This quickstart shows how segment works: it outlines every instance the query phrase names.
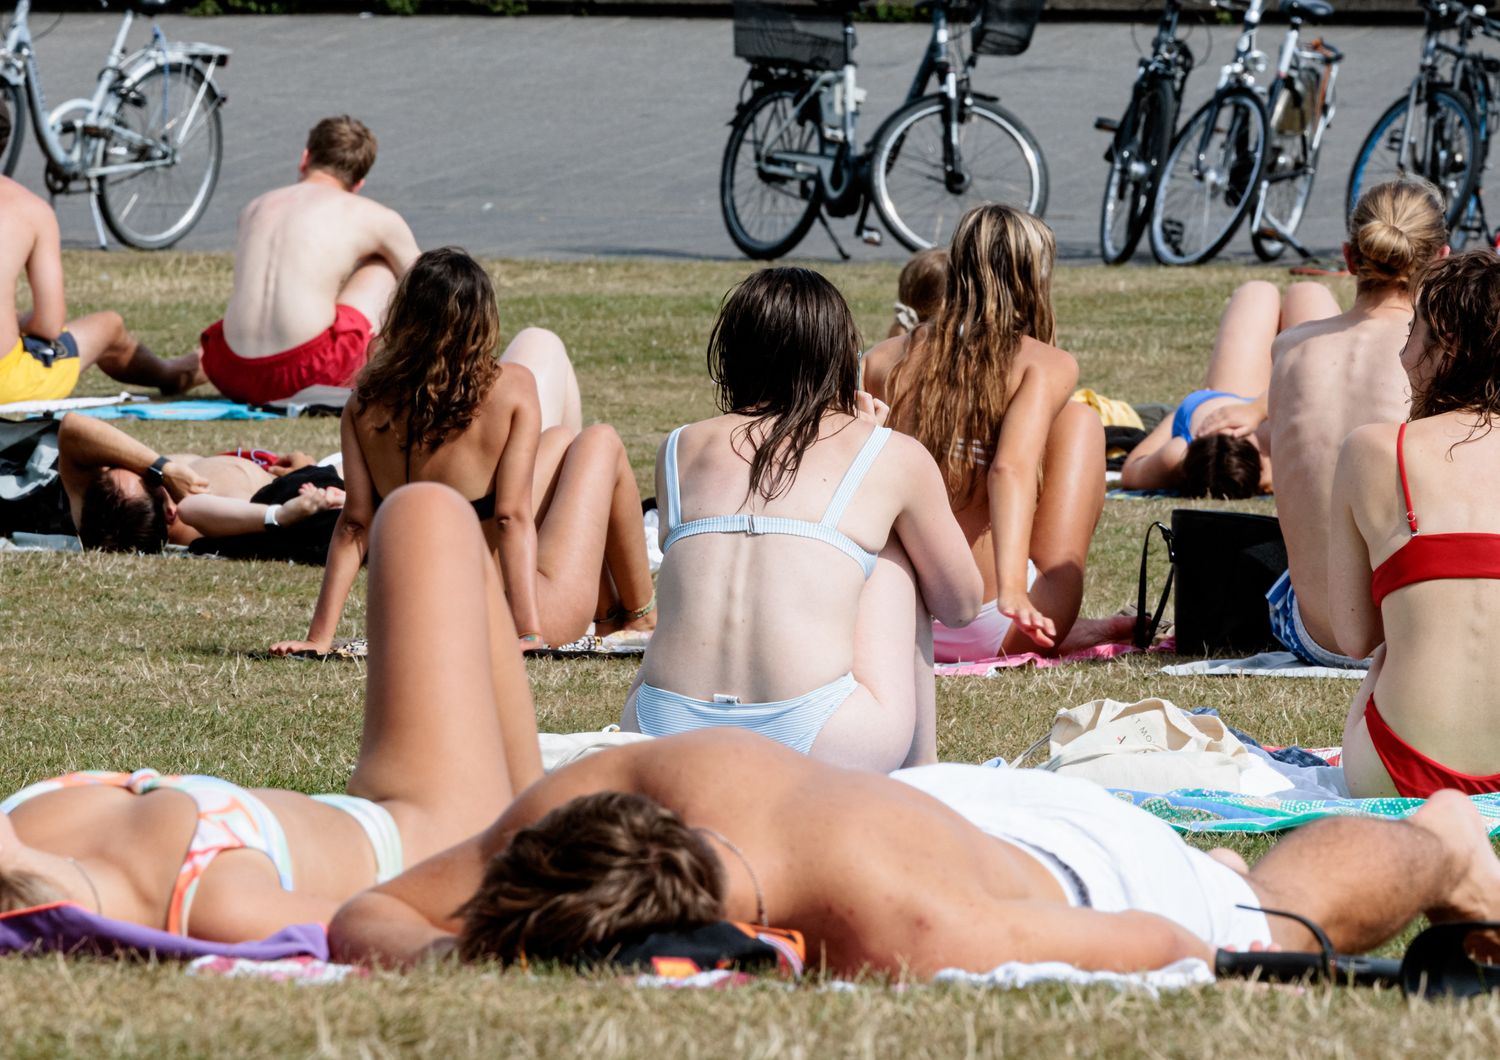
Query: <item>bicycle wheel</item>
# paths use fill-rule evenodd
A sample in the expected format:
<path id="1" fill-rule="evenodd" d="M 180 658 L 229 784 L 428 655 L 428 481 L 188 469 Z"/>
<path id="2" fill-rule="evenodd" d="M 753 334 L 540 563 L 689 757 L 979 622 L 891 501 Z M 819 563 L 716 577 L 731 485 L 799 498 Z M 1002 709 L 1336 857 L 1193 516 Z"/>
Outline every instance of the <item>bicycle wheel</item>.
<path id="1" fill-rule="evenodd" d="M 1152 253 L 1164 264 L 1181 265 L 1199 264 L 1213 257 L 1228 242 L 1254 202 L 1265 162 L 1268 124 L 1264 105 L 1251 89 L 1233 88 L 1219 93 L 1202 106 L 1179 133 L 1163 170 L 1154 197 L 1150 229 Z"/>
<path id="2" fill-rule="evenodd" d="M 1346 212 L 1351 214 L 1363 190 L 1385 181 L 1416 176 L 1435 184 L 1445 197 L 1447 223 L 1451 231 L 1462 216 L 1474 192 L 1482 160 L 1477 120 L 1468 102 L 1448 89 L 1428 87 L 1425 97 L 1418 102 L 1421 121 L 1412 122 L 1407 119 L 1409 96 L 1400 97 L 1390 106 L 1372 128 L 1358 151 L 1349 179 L 1346 200 Z M 1402 151 L 1403 137 L 1407 148 Z"/>
<path id="3" fill-rule="evenodd" d="M 103 115 L 98 200 L 105 223 L 121 242 L 141 250 L 169 247 L 189 232 L 205 211 L 217 181 L 223 152 L 219 94 L 197 66 L 182 62 L 169 62 L 155 66 L 122 87 Z"/>
<path id="4" fill-rule="evenodd" d="M 1283 132 L 1281 125 L 1296 122 L 1290 113 L 1294 107 L 1304 112 L 1295 98 L 1284 98 L 1289 90 L 1283 80 L 1273 86 L 1267 110 L 1272 117 L 1272 133 L 1263 174 L 1261 199 L 1253 216 L 1262 223 L 1251 230 L 1251 243 L 1256 256 L 1266 262 L 1275 261 L 1285 252 L 1286 244 L 1277 237 L 1276 230 L 1264 221 L 1266 217 L 1272 218 L 1288 232 L 1294 235 L 1306 210 L 1312 192 L 1316 167 L 1316 154 L 1310 152 L 1310 130 L 1289 127 Z M 1288 115 L 1285 122 L 1278 121 L 1276 116 L 1284 112 Z"/>
<path id="5" fill-rule="evenodd" d="M 3 93 L 3 103 L 9 109 L 11 121 L 11 134 L 3 156 L 3 174 L 10 177 L 15 171 L 24 141 L 28 112 L 25 91 L 21 84 L 5 78 L 0 78 L 0 89 Z"/>
<path id="6" fill-rule="evenodd" d="M 918 251 L 947 243 L 959 218 L 974 206 L 991 203 L 1007 204 L 1040 216 L 1045 210 L 1048 193 L 1047 168 L 1039 145 L 1021 122 L 1001 107 L 974 99 L 962 107 L 955 137 L 963 172 L 949 176 L 944 169 L 944 98 L 936 93 L 916 100 L 891 116 L 877 132 L 871 147 L 871 197 L 885 225 L 908 250 Z"/>
<path id="7" fill-rule="evenodd" d="M 817 116 L 797 108 L 800 92 L 791 87 L 783 86 L 760 90 L 735 119 L 724 151 L 720 185 L 722 214 L 731 239 L 747 256 L 757 259 L 776 258 L 790 251 L 805 236 L 821 208 L 822 194 L 817 175 L 776 159 L 783 152 L 818 154 L 820 145 Z"/>
<path id="8" fill-rule="evenodd" d="M 1111 165 L 1101 210 L 1100 239 L 1101 256 L 1106 264 L 1115 265 L 1126 261 L 1133 255 L 1145 228 L 1156 177 L 1171 145 L 1173 103 L 1173 90 L 1167 80 L 1154 79 L 1138 82 L 1130 105 L 1120 123 L 1111 148 Z"/>

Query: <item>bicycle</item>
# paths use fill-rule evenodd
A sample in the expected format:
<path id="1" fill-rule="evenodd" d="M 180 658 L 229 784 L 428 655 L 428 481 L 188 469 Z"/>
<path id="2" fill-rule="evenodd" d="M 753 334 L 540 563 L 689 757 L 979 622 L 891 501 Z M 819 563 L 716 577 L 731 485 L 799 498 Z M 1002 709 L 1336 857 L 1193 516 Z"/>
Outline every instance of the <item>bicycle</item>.
<path id="1" fill-rule="evenodd" d="M 160 12 L 167 0 L 130 0 L 91 98 L 67 100 L 47 114 L 33 38 L 29 26 L 30 0 L 18 0 L 0 52 L 0 88 L 15 117 L 3 168 L 6 176 L 14 172 L 23 142 L 27 112 L 46 162 L 45 183 L 51 195 L 88 193 L 99 246 L 106 246 L 104 226 L 122 243 L 141 249 L 167 248 L 182 238 L 200 219 L 214 190 L 222 159 L 221 108 L 226 98 L 212 81 L 215 71 L 229 62 L 230 50 L 209 44 L 168 42 L 154 21 L 149 45 L 127 54 L 126 41 L 136 13 Z"/>
<path id="2" fill-rule="evenodd" d="M 853 7 L 846 2 L 838 14 L 809 4 L 735 0 L 735 53 L 751 63 L 725 148 L 720 179 L 721 210 L 731 239 L 750 258 L 776 258 L 792 250 L 817 220 L 822 223 L 842 258 L 849 258 L 826 219 L 857 214 L 856 237 L 879 246 L 882 234 L 867 222 L 872 203 L 885 227 L 913 252 L 946 241 L 958 217 L 978 203 L 1006 202 L 1040 215 L 1047 201 L 1047 172 L 1040 146 L 1019 119 L 999 105 L 997 97 L 973 91 L 968 77 L 978 55 L 1016 55 L 1028 48 L 1043 0 L 987 0 L 978 18 L 954 32 L 948 19 L 949 0 L 932 0 L 932 34 L 903 106 L 884 121 L 864 152 L 855 152 L 858 112 L 867 93 L 856 84 Z M 968 33 L 973 54 L 963 55 L 962 43 Z M 924 95 L 933 80 L 939 90 Z"/>
<path id="3" fill-rule="evenodd" d="M 1186 40 L 1177 36 L 1183 0 L 1166 0 L 1152 43 L 1151 55 L 1140 59 L 1130 101 L 1120 120 L 1096 119 L 1094 127 L 1114 134 L 1104 160 L 1110 164 L 1101 211 L 1100 248 L 1104 263 L 1114 265 L 1126 261 L 1133 255 L 1145 228 L 1161 165 L 1170 147 L 1180 111 L 1183 88 L 1195 62 Z"/>
<path id="4" fill-rule="evenodd" d="M 1347 190 L 1347 209 L 1351 214 L 1362 190 L 1389 179 L 1417 176 L 1437 186 L 1444 196 L 1451 243 L 1458 250 L 1471 235 L 1490 236 L 1484 209 L 1482 183 L 1492 124 L 1498 118 L 1493 76 L 1500 71 L 1500 60 L 1468 50 L 1475 34 L 1500 38 L 1500 25 L 1487 17 L 1485 7 L 1441 0 L 1418 0 L 1426 13 L 1420 67 L 1406 94 L 1395 101 L 1376 122 L 1356 155 Z M 1441 38 L 1450 31 L 1457 37 L 1452 44 Z"/>
<path id="5" fill-rule="evenodd" d="M 1283 0 L 1279 7 L 1289 20 L 1269 89 L 1256 85 L 1255 76 L 1266 69 L 1266 56 L 1255 48 L 1264 0 L 1249 0 L 1233 59 L 1223 67 L 1216 91 L 1179 132 L 1155 188 L 1150 228 L 1152 252 L 1161 263 L 1176 265 L 1198 264 L 1214 256 L 1228 243 L 1248 213 L 1251 217 L 1251 244 L 1259 259 L 1273 261 L 1290 245 L 1308 259 L 1313 254 L 1294 237 L 1310 197 L 1322 140 L 1336 110 L 1334 90 L 1342 53 L 1319 39 L 1304 48 L 1300 43 L 1302 22 L 1326 20 L 1335 10 L 1326 0 Z"/>

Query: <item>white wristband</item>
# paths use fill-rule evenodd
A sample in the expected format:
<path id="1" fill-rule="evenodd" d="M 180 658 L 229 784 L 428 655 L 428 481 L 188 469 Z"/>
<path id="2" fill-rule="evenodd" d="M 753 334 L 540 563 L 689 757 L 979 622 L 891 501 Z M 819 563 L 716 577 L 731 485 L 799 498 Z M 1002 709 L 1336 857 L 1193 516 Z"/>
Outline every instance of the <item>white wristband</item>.
<path id="1" fill-rule="evenodd" d="M 281 505 L 267 506 L 264 517 L 264 526 L 268 529 L 272 527 L 278 527 L 281 525 L 277 518 Z"/>

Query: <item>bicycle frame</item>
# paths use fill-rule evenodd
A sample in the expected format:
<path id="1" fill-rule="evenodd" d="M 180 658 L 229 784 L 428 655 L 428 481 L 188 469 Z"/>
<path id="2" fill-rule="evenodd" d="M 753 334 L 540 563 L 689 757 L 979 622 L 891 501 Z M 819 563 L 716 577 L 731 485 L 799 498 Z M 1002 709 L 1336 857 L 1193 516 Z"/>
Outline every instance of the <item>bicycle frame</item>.
<path id="1" fill-rule="evenodd" d="M 1423 87 L 1433 83 L 1448 83 L 1458 90 L 1466 75 L 1477 79 L 1488 88 L 1489 80 L 1481 62 L 1469 52 L 1469 44 L 1477 31 L 1488 31 L 1490 25 L 1483 8 L 1458 5 L 1456 23 L 1450 27 L 1443 24 L 1448 14 L 1455 9 L 1441 3 L 1435 6 L 1428 6 L 1422 51 L 1418 73 L 1411 83 L 1408 95 L 1407 118 L 1402 124 L 1397 158 L 1405 159 L 1411 145 L 1411 115 L 1416 114 Z M 1479 123 L 1480 143 L 1487 153 L 1489 99 L 1478 101 L 1485 106 L 1475 108 L 1475 116 Z M 1439 67 L 1445 58 L 1452 58 L 1454 65 L 1452 76 L 1445 80 Z M 1457 44 L 1448 43 L 1440 38 L 1451 30 L 1457 31 Z"/>

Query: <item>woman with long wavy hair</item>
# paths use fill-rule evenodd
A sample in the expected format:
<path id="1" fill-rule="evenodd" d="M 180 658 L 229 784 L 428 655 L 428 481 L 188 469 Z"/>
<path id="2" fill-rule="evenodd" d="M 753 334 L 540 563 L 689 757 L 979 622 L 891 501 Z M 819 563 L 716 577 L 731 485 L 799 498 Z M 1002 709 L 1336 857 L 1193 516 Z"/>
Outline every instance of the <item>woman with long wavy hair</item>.
<path id="1" fill-rule="evenodd" d="M 965 533 L 984 582 L 987 602 L 974 622 L 959 631 L 934 623 L 934 648 L 938 661 L 961 661 L 1027 651 L 1058 652 L 1126 633 L 1125 621 L 1079 622 L 1087 550 L 1105 498 L 1103 426 L 1091 408 L 1069 400 L 1079 378 L 1075 360 L 1056 346 L 1051 284 L 1056 244 L 1051 230 L 1036 217 L 1005 205 L 975 207 L 959 221 L 950 246 L 950 272 L 942 309 L 931 323 L 874 347 L 865 359 L 865 386 L 890 404 L 892 425 L 918 439 L 938 462 L 953 511 Z"/>
<path id="2" fill-rule="evenodd" d="M 494 288 L 483 268 L 460 249 L 444 248 L 424 253 L 400 281 L 385 324 L 344 414 L 341 428 L 346 497 L 330 546 L 325 576 L 306 641 L 280 641 L 272 651 L 328 650 L 350 589 L 367 550 L 367 531 L 382 498 L 409 481 L 445 483 L 470 500 L 497 562 L 523 647 L 566 643 L 582 635 L 592 619 L 599 631 L 655 628 L 655 601 L 645 548 L 638 489 L 619 436 L 606 424 L 577 431 L 566 423 L 577 400 L 550 399 L 545 414 L 537 394 L 577 395 L 571 369 L 556 337 L 534 328 L 522 332 L 497 362 L 500 327 Z"/>

